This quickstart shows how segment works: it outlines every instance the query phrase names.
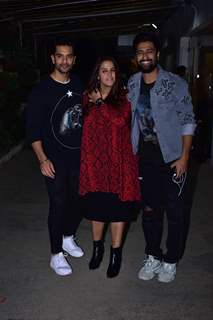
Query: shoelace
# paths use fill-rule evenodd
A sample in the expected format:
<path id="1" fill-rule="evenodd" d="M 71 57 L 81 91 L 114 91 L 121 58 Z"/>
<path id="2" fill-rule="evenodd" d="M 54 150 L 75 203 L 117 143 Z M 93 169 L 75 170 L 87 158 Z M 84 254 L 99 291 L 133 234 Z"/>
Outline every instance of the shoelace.
<path id="1" fill-rule="evenodd" d="M 154 260 L 151 258 L 146 258 L 148 259 L 144 259 L 143 263 L 145 268 L 151 267 Z"/>
<path id="2" fill-rule="evenodd" d="M 58 256 L 59 269 L 60 268 L 65 268 L 66 270 L 67 266 L 64 265 L 64 260 L 62 259 L 68 257 L 68 254 L 65 252 L 63 252 L 63 255 Z"/>
<path id="3" fill-rule="evenodd" d="M 63 252 L 62 255 L 59 255 L 58 258 L 59 261 L 63 259 L 64 258 L 68 257 L 68 254 L 65 252 Z"/>

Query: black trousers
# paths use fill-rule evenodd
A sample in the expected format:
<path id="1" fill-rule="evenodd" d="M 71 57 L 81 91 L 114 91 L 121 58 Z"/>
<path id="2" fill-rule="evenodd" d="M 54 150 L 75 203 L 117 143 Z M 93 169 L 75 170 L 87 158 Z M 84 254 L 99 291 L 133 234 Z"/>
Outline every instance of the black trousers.
<path id="1" fill-rule="evenodd" d="M 62 251 L 62 247 L 63 235 L 66 236 L 75 235 L 82 218 L 82 212 L 80 204 L 80 199 L 78 194 L 79 180 L 79 173 L 73 171 L 69 164 L 65 163 L 61 164 L 54 164 L 55 169 L 56 173 L 54 179 L 46 177 L 45 180 L 49 197 L 49 206 L 48 225 L 50 241 L 51 251 L 52 255 L 58 253 Z"/>
<path id="2" fill-rule="evenodd" d="M 142 204 L 143 208 L 142 213 L 142 225 L 146 242 L 145 253 L 149 255 L 152 255 L 158 259 L 170 263 L 174 263 L 178 262 L 181 253 L 182 245 L 183 221 L 183 198 L 184 184 L 179 186 L 172 179 L 174 172 L 174 170 L 170 168 L 171 163 L 167 164 L 164 161 L 159 146 L 151 143 L 145 143 L 143 146 L 140 165 L 142 180 Z M 168 230 L 166 244 L 167 252 L 163 255 L 161 244 L 164 223 L 163 222 L 164 210 L 166 213 Z M 180 190 L 179 187 L 182 187 L 182 191 L 179 195 Z"/>

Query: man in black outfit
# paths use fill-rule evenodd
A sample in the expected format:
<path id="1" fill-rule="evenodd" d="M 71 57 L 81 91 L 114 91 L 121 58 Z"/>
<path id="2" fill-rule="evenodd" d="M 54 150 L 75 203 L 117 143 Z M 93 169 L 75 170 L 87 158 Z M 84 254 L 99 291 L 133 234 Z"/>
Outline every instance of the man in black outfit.
<path id="1" fill-rule="evenodd" d="M 81 248 L 76 244 L 74 236 L 81 220 L 81 215 L 79 202 L 78 189 L 80 157 L 80 148 L 82 117 L 81 103 L 82 87 L 80 80 L 77 76 L 70 72 L 75 62 L 74 46 L 70 41 L 63 40 L 55 42 L 51 59 L 54 66 L 53 72 L 39 83 L 32 91 L 30 95 L 27 111 L 27 124 L 26 128 L 28 140 L 31 144 L 38 160 L 41 172 L 45 177 L 46 184 L 49 197 L 49 210 L 48 223 L 51 251 L 50 267 L 59 275 L 67 275 L 72 273 L 72 269 L 65 258 L 63 251 L 75 257 L 80 257 L 84 254 Z"/>

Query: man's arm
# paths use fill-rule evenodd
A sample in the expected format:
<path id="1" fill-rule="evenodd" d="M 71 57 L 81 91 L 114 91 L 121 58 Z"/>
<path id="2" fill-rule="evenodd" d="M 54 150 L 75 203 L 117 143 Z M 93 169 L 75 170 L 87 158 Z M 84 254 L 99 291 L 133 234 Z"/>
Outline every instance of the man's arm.
<path id="1" fill-rule="evenodd" d="M 42 99 L 43 91 L 39 87 L 35 87 L 32 91 L 29 97 L 26 112 L 26 137 L 28 142 L 32 147 L 35 153 L 40 164 L 40 169 L 42 174 L 49 177 L 54 178 L 55 171 L 52 162 L 48 158 L 44 151 L 42 144 L 42 130 L 44 115 L 44 106 L 42 103 Z"/>
<path id="2" fill-rule="evenodd" d="M 35 153 L 40 164 L 40 168 L 41 172 L 43 175 L 48 177 L 53 178 L 55 177 L 55 170 L 53 165 L 51 161 L 47 157 L 44 152 L 41 141 L 36 141 L 32 143 L 32 147 Z"/>
<path id="3" fill-rule="evenodd" d="M 188 91 L 188 86 L 186 82 L 181 79 L 178 79 L 177 88 L 176 87 L 177 100 L 175 106 L 176 110 L 182 129 L 182 156 L 170 166 L 175 169 L 178 178 L 182 174 L 187 171 L 188 162 L 191 148 L 194 131 L 196 126 L 194 116 L 193 107 L 191 101 L 191 97 Z"/>

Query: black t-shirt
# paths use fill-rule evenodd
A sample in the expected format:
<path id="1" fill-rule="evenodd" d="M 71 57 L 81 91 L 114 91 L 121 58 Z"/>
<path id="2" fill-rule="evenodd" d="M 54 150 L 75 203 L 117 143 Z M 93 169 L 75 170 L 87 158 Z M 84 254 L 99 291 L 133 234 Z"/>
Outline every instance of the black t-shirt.
<path id="1" fill-rule="evenodd" d="M 151 106 L 150 101 L 150 91 L 154 85 L 155 83 L 146 84 L 143 79 L 143 76 L 141 80 L 140 94 L 137 105 L 137 114 L 138 120 L 140 124 L 140 128 L 142 136 L 143 141 L 153 141 L 153 142 L 157 140 L 157 136 L 156 136 L 154 120 L 153 119 Z"/>
<path id="2" fill-rule="evenodd" d="M 26 128 L 27 138 L 30 143 L 40 140 L 42 141 L 42 145 L 47 156 L 55 163 L 69 163 L 74 168 L 79 168 L 80 156 L 80 147 L 82 123 L 82 109 L 81 107 L 83 87 L 79 79 L 76 75 L 71 75 L 70 82 L 65 84 L 60 83 L 54 80 L 49 76 L 42 80 L 32 91 L 29 98 L 26 121 L 27 123 Z"/>

